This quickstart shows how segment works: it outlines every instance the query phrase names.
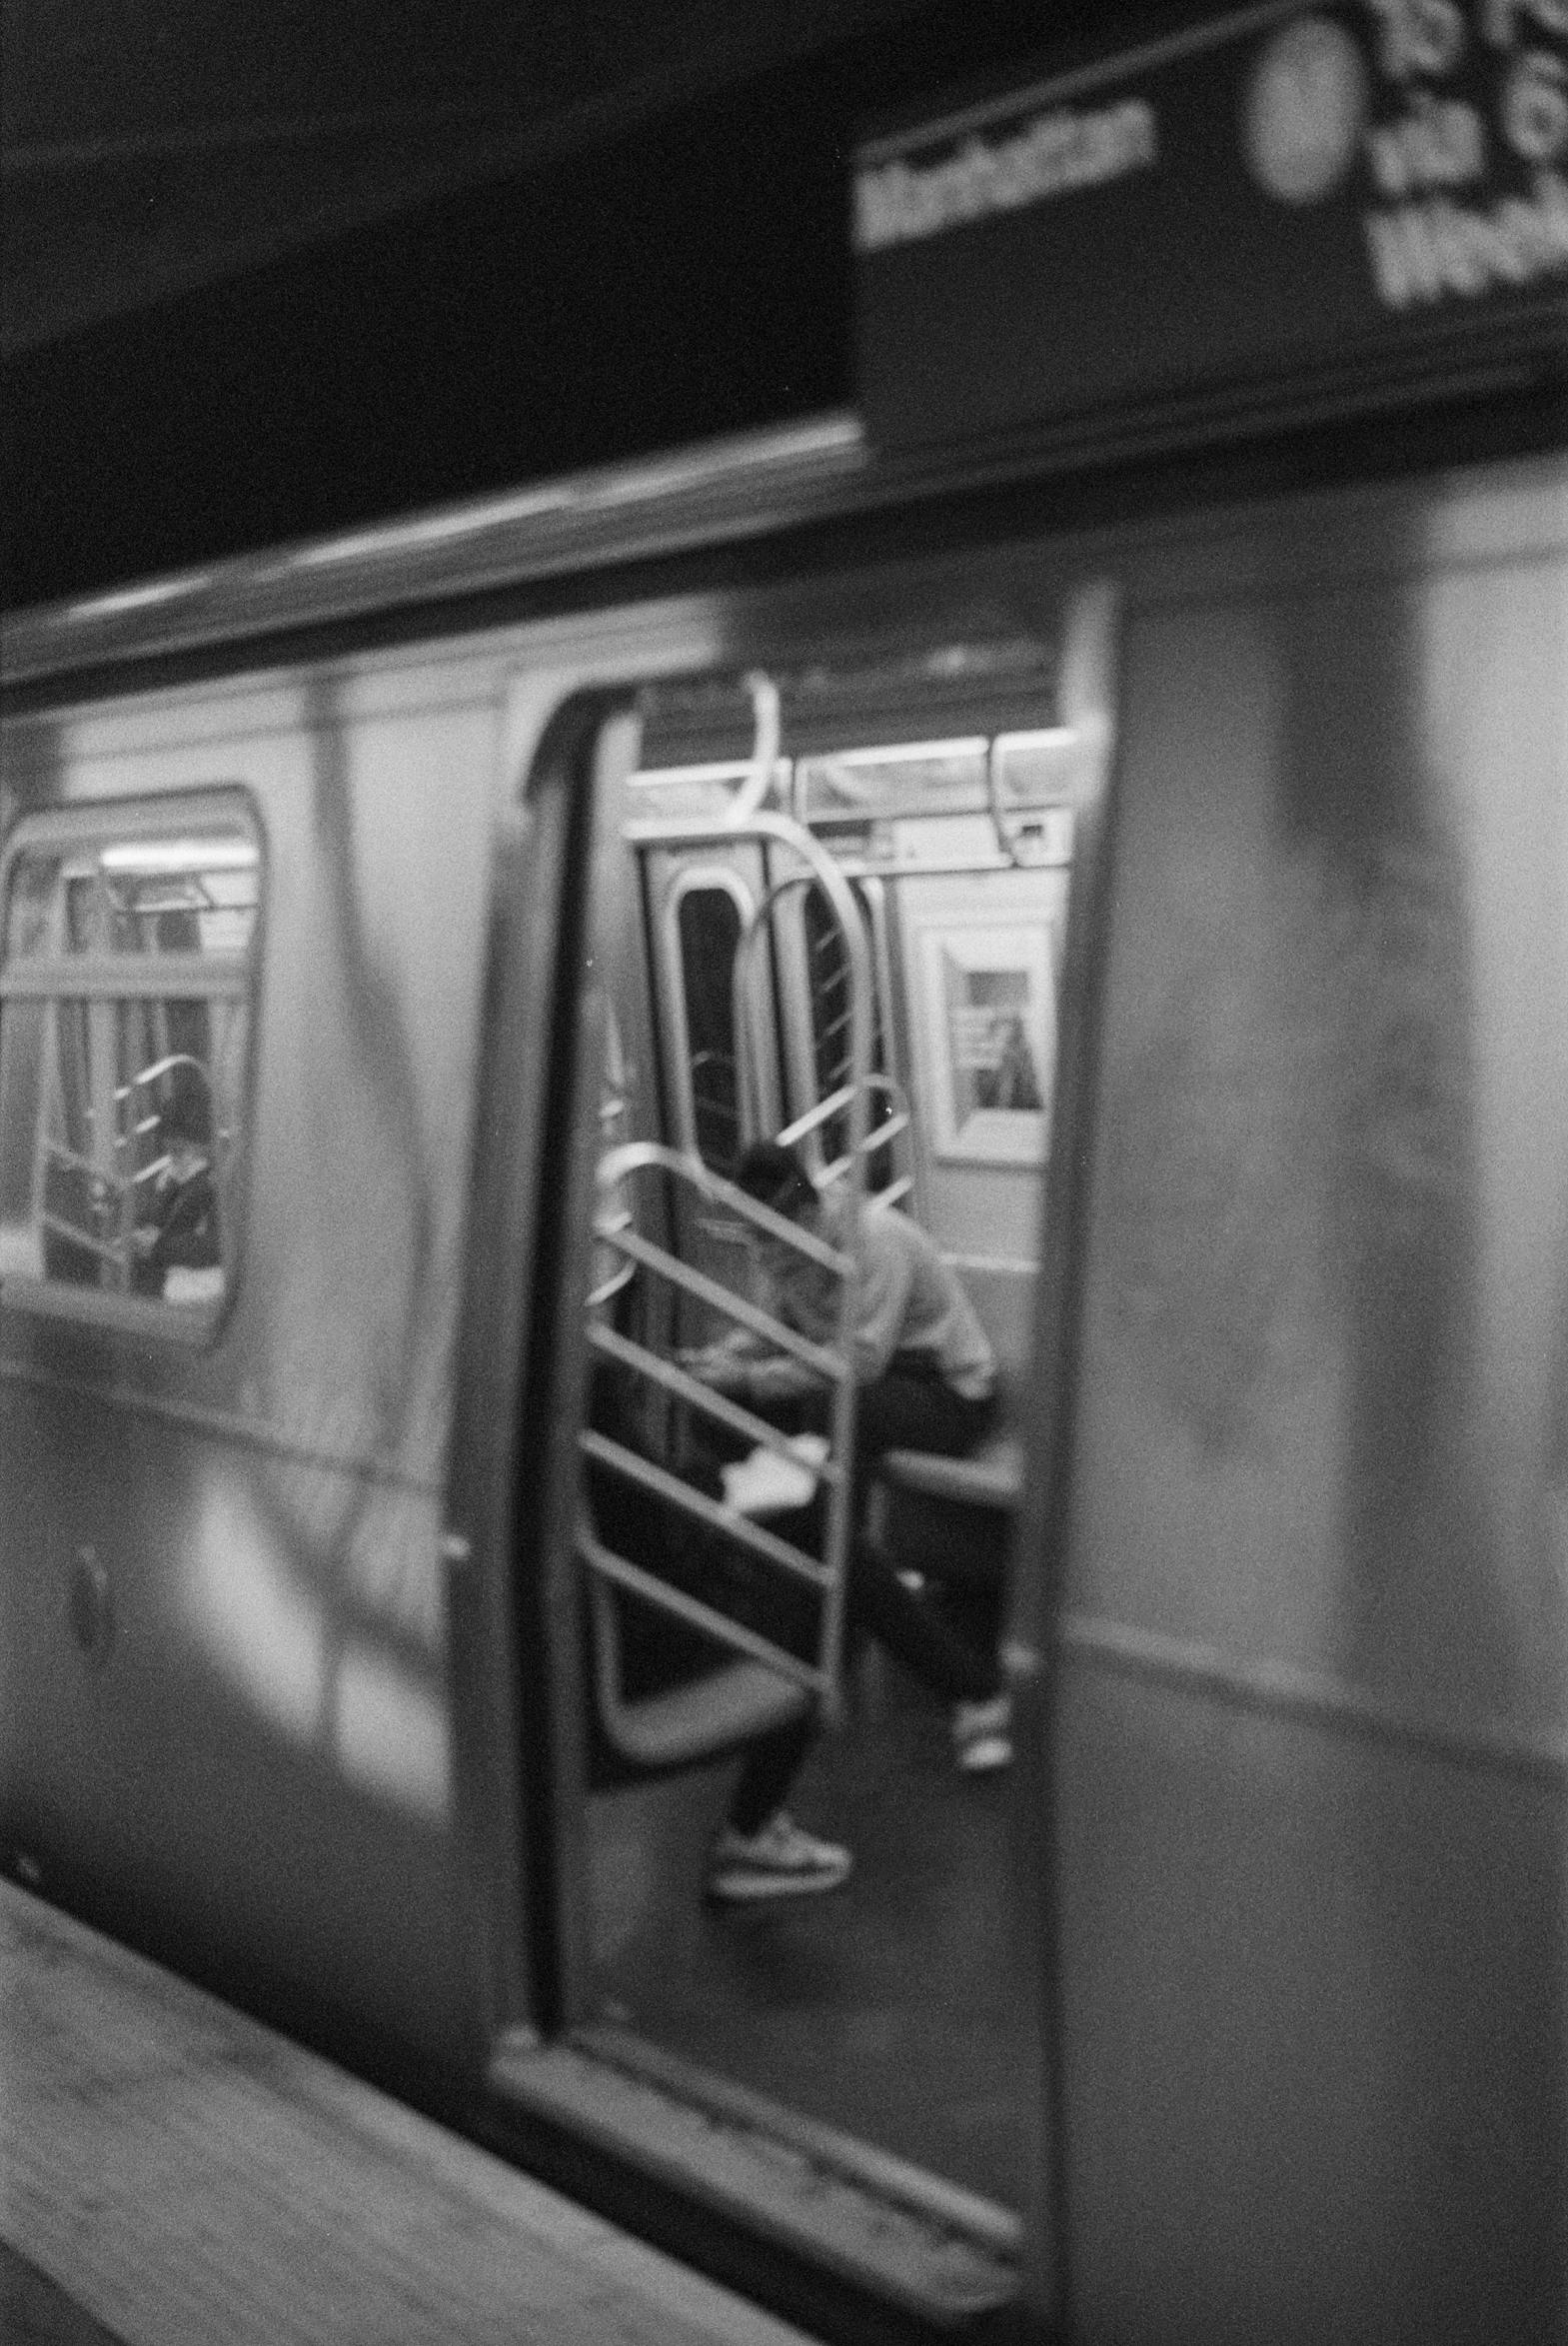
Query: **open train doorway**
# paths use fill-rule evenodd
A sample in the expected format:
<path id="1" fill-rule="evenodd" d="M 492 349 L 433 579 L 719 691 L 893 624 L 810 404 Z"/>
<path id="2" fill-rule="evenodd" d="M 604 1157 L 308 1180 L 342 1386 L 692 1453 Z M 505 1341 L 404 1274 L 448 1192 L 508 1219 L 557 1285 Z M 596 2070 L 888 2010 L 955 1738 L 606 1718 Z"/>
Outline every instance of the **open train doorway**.
<path id="1" fill-rule="evenodd" d="M 1065 599 L 1057 634 L 657 680 L 606 719 L 555 809 L 568 896 L 548 1107 L 553 1178 L 541 1191 L 516 1524 L 519 1638 L 537 1787 L 528 1870 L 554 1880 L 554 1911 L 533 1917 L 534 1996 L 556 2056 L 520 2044 L 513 2079 L 525 2099 L 703 2184 L 716 2124 L 729 2148 L 713 2196 L 747 2197 L 733 2152 L 744 2137 L 776 2229 L 820 2230 L 824 2175 L 860 2209 L 830 2217 L 876 2285 L 946 2319 L 1006 2300 L 1017 2288 L 1026 2206 L 1039 2199 L 1045 2093 L 1037 1912 L 1017 1902 L 1041 1878 L 1045 1810 L 1022 1673 L 1038 1648 L 1039 1570 L 1018 1536 L 1041 1405 L 1040 1274 L 1051 1248 L 1051 1167 L 1070 1079 L 1109 749 L 1110 597 L 1097 590 Z M 963 1438 L 869 1433 L 882 1373 L 933 1375 L 964 1421 Z M 866 1315 L 878 1247 L 933 1290 L 868 1365 Z M 753 1176 L 768 1152 L 801 1183 L 798 1199 Z M 763 1848 L 785 1818 L 794 1837 L 776 1867 Z M 734 1382 L 716 1356 L 753 1363 Z"/>

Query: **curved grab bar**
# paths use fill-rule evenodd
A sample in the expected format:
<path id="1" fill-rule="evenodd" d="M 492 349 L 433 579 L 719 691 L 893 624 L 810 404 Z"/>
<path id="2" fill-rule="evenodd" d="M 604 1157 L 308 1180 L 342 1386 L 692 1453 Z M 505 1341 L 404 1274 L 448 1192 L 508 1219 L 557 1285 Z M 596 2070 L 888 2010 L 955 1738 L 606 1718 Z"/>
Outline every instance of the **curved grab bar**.
<path id="1" fill-rule="evenodd" d="M 856 1281 L 854 1256 L 768 1206 L 690 1155 L 653 1141 L 632 1141 L 605 1153 L 595 1174 L 600 1198 L 610 1209 L 595 1218 L 598 1234 L 619 1251 L 695 1294 L 781 1351 L 791 1354 L 823 1379 L 832 1392 L 831 1429 L 824 1481 L 827 1501 L 819 1582 L 822 1605 L 813 1680 L 830 1711 L 837 1704 L 845 1599 L 845 1572 L 851 1531 L 852 1479 L 846 1467 L 852 1455 L 856 1401 L 852 1341 Z M 615 1193 L 640 1173 L 652 1171 L 688 1183 L 705 1199 L 836 1274 L 839 1289 L 834 1341 L 830 1347 L 815 1343 L 780 1319 L 639 1234 L 631 1223 L 621 1223 Z M 685 1393 L 686 1375 L 676 1364 L 661 1363 L 654 1380 L 691 1400 L 698 1392 Z M 690 1494 L 660 1483 L 660 1494 L 701 1515 Z M 851 1199 L 857 1198 L 860 1182 L 852 1178 Z M 621 1465 L 597 1451 L 602 1463 Z"/>
<path id="2" fill-rule="evenodd" d="M 117 1103 L 127 1100 L 135 1091 L 157 1081 L 177 1067 L 186 1066 L 193 1068 L 201 1078 L 204 1087 L 210 1095 L 212 1087 L 208 1069 L 202 1061 L 189 1053 L 178 1052 L 169 1054 L 138 1072 L 128 1083 L 115 1087 L 114 1097 Z"/>
<path id="3" fill-rule="evenodd" d="M 842 1276 L 853 1268 L 852 1258 L 766 1204 L 713 1171 L 698 1158 L 653 1141 L 633 1141 L 608 1152 L 598 1165 L 597 1181 L 601 1192 L 607 1195 L 633 1174 L 653 1168 L 691 1182 L 710 1202 L 720 1204 Z M 596 1225 L 598 1233 L 614 1244 L 618 1236 L 608 1221 Z"/>

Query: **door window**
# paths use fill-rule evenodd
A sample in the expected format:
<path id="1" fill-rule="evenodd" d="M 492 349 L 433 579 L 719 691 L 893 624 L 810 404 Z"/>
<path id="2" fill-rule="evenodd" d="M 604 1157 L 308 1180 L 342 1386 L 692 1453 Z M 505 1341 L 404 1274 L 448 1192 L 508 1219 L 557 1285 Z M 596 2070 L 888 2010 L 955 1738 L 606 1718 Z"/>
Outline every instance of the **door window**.
<path id="1" fill-rule="evenodd" d="M 677 912 L 682 999 L 689 1048 L 680 1079 L 687 1087 L 692 1141 L 704 1164 L 722 1173 L 733 1169 L 741 1147 L 742 1112 L 732 976 L 742 931 L 742 910 L 734 884 L 711 881 L 692 884 L 681 892 Z"/>

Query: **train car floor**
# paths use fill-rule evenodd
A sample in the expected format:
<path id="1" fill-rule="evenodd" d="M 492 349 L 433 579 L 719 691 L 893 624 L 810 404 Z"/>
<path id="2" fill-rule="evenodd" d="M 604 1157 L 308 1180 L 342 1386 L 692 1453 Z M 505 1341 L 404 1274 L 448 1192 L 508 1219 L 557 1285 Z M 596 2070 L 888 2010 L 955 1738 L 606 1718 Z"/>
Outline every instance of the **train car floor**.
<path id="1" fill-rule="evenodd" d="M 805 2346 L 799 2333 L 638 2242 L 470 2144 L 9 1884 L 0 1883 L 0 2334 L 10 2346 Z"/>
<path id="2" fill-rule="evenodd" d="M 719 1908 L 703 1898 L 706 1855 L 735 1771 L 712 1768 L 599 1795 L 593 1802 L 595 1940 L 601 2015 L 684 2059 L 1009 2208 L 1023 2196 L 1018 2123 L 1029 2075 L 1025 1979 L 1010 1907 L 1007 1775 L 961 1776 L 954 1768 L 946 1714 L 874 1647 L 854 1667 L 843 1726 L 818 1738 L 788 1802 L 801 1825 L 851 1847 L 854 1870 L 829 1894 Z"/>

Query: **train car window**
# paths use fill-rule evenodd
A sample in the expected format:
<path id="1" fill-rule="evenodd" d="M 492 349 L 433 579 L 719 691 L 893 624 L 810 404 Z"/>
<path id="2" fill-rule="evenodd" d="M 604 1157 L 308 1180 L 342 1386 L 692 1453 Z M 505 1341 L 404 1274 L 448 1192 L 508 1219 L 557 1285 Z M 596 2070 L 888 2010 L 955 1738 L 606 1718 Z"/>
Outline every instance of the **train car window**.
<path id="1" fill-rule="evenodd" d="M 816 1097 L 824 1101 L 846 1084 L 850 1067 L 849 1042 L 848 975 L 840 933 L 822 890 L 814 883 L 802 893 L 801 913 L 806 951 L 808 999 Z M 883 984 L 872 983 L 870 1068 L 875 1077 L 888 1077 Z M 866 1149 L 866 1185 L 875 1191 L 886 1187 L 897 1172 L 890 1146 Z M 875 1089 L 867 1102 L 868 1136 L 873 1136 L 894 1118 L 893 1103 L 887 1091 Z M 836 1116 L 823 1125 L 819 1146 L 828 1159 L 837 1158 L 847 1145 L 847 1116 Z M 876 922 L 866 883 L 852 883 L 852 891 L 864 917 L 868 934 L 875 940 Z M 885 957 L 876 954 L 873 967 Z"/>
<path id="2" fill-rule="evenodd" d="M 693 881 L 680 889 L 675 908 L 682 999 L 688 1048 L 676 1079 L 687 1092 L 688 1141 L 706 1165 L 724 1173 L 734 1168 L 742 1143 L 742 1112 L 733 984 L 733 974 L 747 905 L 735 881 L 728 877 Z"/>
<path id="3" fill-rule="evenodd" d="M 254 961 L 261 899 L 261 843 L 242 794 L 223 790 L 195 798 L 61 812 L 23 820 L 10 842 L 0 879 L 0 1295 L 7 1304 L 75 1318 L 116 1321 L 199 1341 L 213 1333 L 234 1280 L 237 1194 L 248 1089 Z"/>

